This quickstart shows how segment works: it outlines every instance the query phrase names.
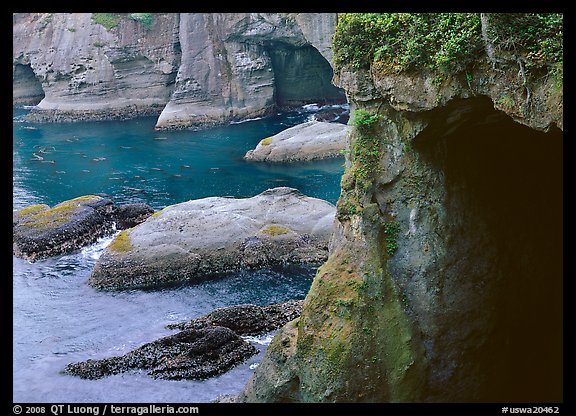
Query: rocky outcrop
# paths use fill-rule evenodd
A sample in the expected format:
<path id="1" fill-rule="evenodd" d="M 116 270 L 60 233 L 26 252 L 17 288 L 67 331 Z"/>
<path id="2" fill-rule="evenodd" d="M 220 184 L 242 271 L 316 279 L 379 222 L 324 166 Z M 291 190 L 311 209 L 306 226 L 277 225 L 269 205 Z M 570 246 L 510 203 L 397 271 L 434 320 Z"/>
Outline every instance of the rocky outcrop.
<path id="1" fill-rule="evenodd" d="M 86 379 L 95 379 L 136 369 L 146 369 L 151 377 L 165 379 L 204 379 L 221 374 L 257 353 L 257 349 L 241 337 L 241 335 L 261 335 L 276 329 L 300 314 L 302 302 L 295 300 L 264 306 L 248 305 L 237 305 L 217 309 L 208 314 L 185 323 L 168 325 L 169 329 L 180 329 L 180 332 L 146 344 L 124 355 L 98 360 L 90 360 L 70 364 L 65 367 L 64 373 L 74 375 Z"/>
<path id="2" fill-rule="evenodd" d="M 44 96 L 30 114 L 29 119 L 36 121 L 80 121 L 90 119 L 102 119 L 125 118 L 151 114 L 158 114 L 169 100 L 180 61 L 180 51 L 178 35 L 179 16 L 175 14 L 155 14 L 153 26 L 147 27 L 133 19 L 125 18 L 109 23 L 112 27 L 101 24 L 97 16 L 109 14 L 74 13 L 18 13 L 13 15 L 13 48 L 14 78 L 18 81 L 16 70 L 34 74 L 35 81 L 29 84 L 43 91 Z"/>
<path id="3" fill-rule="evenodd" d="M 51 208 L 45 204 L 31 205 L 13 213 L 13 252 L 15 256 L 32 261 L 51 256 L 65 254 L 92 243 L 99 238 L 112 233 L 115 228 L 122 229 L 136 224 L 143 221 L 155 211 L 145 204 L 129 204 L 121 206 L 114 206 L 111 200 L 96 195 L 89 195 L 62 202 Z"/>
<path id="4" fill-rule="evenodd" d="M 14 13 L 13 18 L 13 103 L 38 104 L 27 117 L 35 121 L 78 121 L 90 119 L 128 118 L 144 115 L 158 115 L 157 128 L 184 128 L 217 124 L 269 114 L 275 107 L 310 102 L 345 101 L 342 91 L 331 84 L 331 35 L 335 26 L 335 14 L 302 13 L 298 14 L 266 13 L 181 13 L 128 14 L 112 13 Z"/>
<path id="5" fill-rule="evenodd" d="M 318 270 L 299 317 L 278 330 L 262 362 L 236 401 L 243 402 L 562 402 L 562 282 L 563 278 L 562 171 L 563 92 L 544 68 L 524 72 L 528 57 L 491 57 L 475 51 L 476 61 L 465 72 L 439 77 L 425 69 L 395 73 L 375 64 L 366 69 L 343 66 L 334 77 L 351 101 L 353 129 L 348 139 L 348 153 L 329 258 Z"/>
<path id="6" fill-rule="evenodd" d="M 200 329 L 209 326 L 223 326 L 229 328 L 239 335 L 260 335 L 271 331 L 277 329 L 288 322 L 300 316 L 303 300 L 293 300 L 285 302 L 263 306 L 251 304 L 236 305 L 217 309 L 208 314 L 190 321 L 182 323 L 168 325 L 167 329 Z"/>
<path id="7" fill-rule="evenodd" d="M 273 136 L 264 139 L 259 142 L 255 149 L 248 151 L 244 157 L 246 160 L 276 162 L 283 162 L 320 159 L 341 156 L 346 146 L 346 137 L 349 127 L 344 124 L 314 121 L 310 121 L 289 128 Z"/>
<path id="8" fill-rule="evenodd" d="M 136 227 L 121 232 L 104 251 L 96 264 L 89 280 L 90 285 L 100 289 L 120 289 L 153 286 L 175 281 L 194 281 L 208 276 L 231 272 L 246 268 L 257 268 L 286 263 L 319 262 L 326 260 L 328 243 L 336 209 L 331 203 L 306 196 L 294 189 L 284 187 L 271 189 L 253 197 L 241 199 L 213 197 L 190 201 L 169 206 L 158 212 Z"/>
<path id="9" fill-rule="evenodd" d="M 214 326 L 201 329 L 189 329 L 147 344 L 122 356 L 108 358 L 100 360 L 88 360 L 83 362 L 68 364 L 63 373 L 79 376 L 86 379 L 96 379 L 136 369 L 143 369 L 148 370 L 148 374 L 154 378 L 171 379 L 203 379 L 219 375 L 253 355 L 257 354 L 257 349 L 227 328 L 219 326 Z"/>

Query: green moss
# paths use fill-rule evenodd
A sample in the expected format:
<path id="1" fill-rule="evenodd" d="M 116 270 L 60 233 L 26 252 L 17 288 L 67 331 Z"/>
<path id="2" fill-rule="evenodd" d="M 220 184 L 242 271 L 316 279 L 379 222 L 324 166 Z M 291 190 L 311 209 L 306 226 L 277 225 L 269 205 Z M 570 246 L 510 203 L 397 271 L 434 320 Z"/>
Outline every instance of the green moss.
<path id="1" fill-rule="evenodd" d="M 103 26 L 108 30 L 110 30 L 118 26 L 118 25 L 123 18 L 127 18 L 136 21 L 147 29 L 151 29 L 153 25 L 154 19 L 153 13 L 92 13 L 92 21 L 97 24 L 101 24 Z"/>
<path id="2" fill-rule="evenodd" d="M 319 268 L 305 301 L 299 323 L 298 354 L 300 365 L 305 368 L 301 377 L 302 391 L 310 391 L 309 401 L 325 401 L 324 391 L 333 391 L 328 400 L 393 402 L 418 401 L 421 397 L 426 372 L 426 358 L 411 321 L 406 312 L 408 307 L 405 296 L 399 292 L 388 270 L 387 260 L 397 249 L 396 241 L 400 232 L 400 224 L 391 218 L 383 218 L 377 204 L 371 203 L 364 206 L 357 205 L 358 224 L 347 232 L 348 237 L 331 254 L 326 263 Z M 342 193 L 337 205 L 341 216 L 347 204 L 357 201 L 357 196 L 365 192 L 359 187 Z M 366 386 L 365 380 L 371 381 Z"/>
<path id="3" fill-rule="evenodd" d="M 272 137 L 268 137 L 268 138 L 263 139 L 260 141 L 260 145 L 265 146 L 267 146 L 271 144 L 273 138 Z"/>
<path id="4" fill-rule="evenodd" d="M 82 196 L 66 201 L 65 201 L 57 205 L 57 206 L 61 205 L 74 204 L 80 204 L 84 202 L 89 202 L 94 201 L 100 199 L 100 197 L 95 195 L 84 195 L 86 196 Z"/>
<path id="5" fill-rule="evenodd" d="M 56 228 L 69 221 L 80 205 L 86 202 L 92 201 L 100 197 L 92 195 L 88 195 L 75 198 L 58 204 L 52 208 L 47 209 L 41 205 L 24 208 L 29 212 L 25 219 L 25 226 L 32 228 Z"/>
<path id="6" fill-rule="evenodd" d="M 150 217 L 153 218 L 159 216 L 166 208 L 166 207 L 153 213 Z"/>
<path id="7" fill-rule="evenodd" d="M 513 110 L 516 106 L 516 104 L 513 97 L 510 96 L 505 94 L 500 97 L 497 101 L 497 105 L 502 108 L 509 111 Z"/>
<path id="8" fill-rule="evenodd" d="M 113 240 L 108 247 L 108 249 L 114 252 L 121 253 L 131 251 L 133 248 L 133 246 L 129 236 L 129 229 L 125 230 L 122 230 Z"/>
<path id="9" fill-rule="evenodd" d="M 122 18 L 121 14 L 117 13 L 92 13 L 92 21 L 97 24 L 104 26 L 106 30 L 110 30 L 116 27 L 119 23 Z"/>
<path id="10" fill-rule="evenodd" d="M 355 129 L 352 135 L 350 159 L 352 163 L 350 170 L 355 179 L 355 183 L 365 190 L 370 187 L 374 178 L 378 171 L 379 164 L 379 160 L 381 156 L 381 140 L 376 128 L 379 122 L 383 117 L 378 114 L 362 109 L 356 109 L 352 115 L 353 119 L 352 123 Z"/>
<path id="11" fill-rule="evenodd" d="M 337 211 L 336 215 L 339 221 L 343 221 L 348 220 L 353 216 L 358 214 L 361 212 L 361 208 L 357 200 L 356 200 L 351 196 L 344 197 L 342 195 L 337 202 L 336 207 L 337 207 Z"/>
<path id="12" fill-rule="evenodd" d="M 49 206 L 45 204 L 35 204 L 37 205 L 33 205 L 20 209 L 19 212 L 18 210 L 16 215 L 21 218 L 24 217 L 32 215 L 45 210 L 49 209 Z"/>
<path id="13" fill-rule="evenodd" d="M 128 15 L 130 19 L 134 20 L 142 25 L 147 29 L 151 29 L 153 25 L 153 14 L 151 13 L 132 13 Z"/>
<path id="14" fill-rule="evenodd" d="M 273 224 L 271 224 L 266 226 L 260 230 L 261 233 L 273 236 L 281 235 L 286 234 L 290 232 L 290 229 L 284 226 Z"/>

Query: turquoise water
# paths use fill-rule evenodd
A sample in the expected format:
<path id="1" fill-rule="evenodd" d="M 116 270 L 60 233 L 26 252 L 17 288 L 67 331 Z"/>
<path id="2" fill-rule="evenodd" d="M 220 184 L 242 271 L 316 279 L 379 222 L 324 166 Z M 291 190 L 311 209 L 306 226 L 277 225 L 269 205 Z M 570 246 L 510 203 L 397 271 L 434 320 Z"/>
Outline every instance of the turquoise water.
<path id="1" fill-rule="evenodd" d="M 273 334 L 267 334 L 250 340 L 261 352 L 221 376 L 202 381 L 190 380 L 155 380 L 139 371 L 120 374 L 98 380 L 84 380 L 60 373 L 68 363 L 125 354 L 143 344 L 175 332 L 164 328 L 168 324 L 193 319 L 216 308 L 242 303 L 267 304 L 305 297 L 318 265 L 288 267 L 239 273 L 194 285 L 183 285 L 148 291 L 98 292 L 86 284 L 90 272 L 111 237 L 106 237 L 93 245 L 69 254 L 32 263 L 13 257 L 13 402 L 156 403 L 201 403 L 211 401 L 224 394 L 238 394 L 258 364 Z M 283 165 L 244 162 L 241 157 L 263 138 L 309 119 L 311 112 L 302 110 L 286 114 L 203 131 L 158 132 L 153 129 L 155 119 L 71 124 L 31 124 L 23 121 L 24 109 L 14 109 L 13 138 L 13 209 L 36 203 L 55 204 L 64 200 L 87 194 L 107 194 L 115 203 L 146 202 L 156 209 L 182 201 L 209 196 L 252 196 L 274 186 L 291 186 L 308 195 L 336 202 L 340 192 L 339 183 L 343 168 L 343 159 Z"/>
<path id="2" fill-rule="evenodd" d="M 312 113 L 303 110 L 261 119 L 199 131 L 154 131 L 154 118 L 121 121 L 57 124 L 32 124 L 21 121 L 26 110 L 16 108 L 13 139 L 14 204 L 16 208 L 32 203 L 45 203 L 51 206 L 64 200 L 87 194 L 107 194 L 115 203 L 146 202 L 156 209 L 179 202 L 211 196 L 250 197 L 275 186 L 291 186 L 306 194 L 335 203 L 340 193 L 339 183 L 343 168 L 343 158 L 320 161 L 277 165 L 258 162 L 246 162 L 242 158 L 247 151 L 255 147 L 260 140 L 308 119 Z"/>

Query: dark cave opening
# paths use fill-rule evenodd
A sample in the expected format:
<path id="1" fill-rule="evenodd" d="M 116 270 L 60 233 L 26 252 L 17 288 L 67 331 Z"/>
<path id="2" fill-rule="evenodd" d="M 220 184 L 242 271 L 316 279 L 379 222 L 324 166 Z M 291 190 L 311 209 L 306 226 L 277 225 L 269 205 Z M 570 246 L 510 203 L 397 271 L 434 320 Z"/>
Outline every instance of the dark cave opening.
<path id="1" fill-rule="evenodd" d="M 13 71 L 13 104 L 20 105 L 37 105 L 45 96 L 41 83 L 36 77 L 33 70 L 29 64 L 26 65 L 22 64 L 15 64 Z"/>
<path id="2" fill-rule="evenodd" d="M 298 48 L 277 43 L 266 47 L 271 59 L 275 82 L 275 101 L 277 106 L 284 107 L 297 106 L 310 103 L 327 104 L 346 103 L 346 97 L 344 91 L 332 84 L 333 71 L 330 64 L 317 49 L 310 45 Z"/>
<path id="3" fill-rule="evenodd" d="M 430 125 L 417 139 L 419 153 L 432 164 L 444 180 L 447 227 L 450 231 L 446 248 L 446 264 L 452 264 L 449 279 L 475 285 L 476 290 L 448 295 L 454 298 L 461 296 L 474 306 L 456 322 L 462 334 L 462 359 L 465 368 L 477 368 L 479 375 L 475 380 L 477 392 L 469 396 L 475 401 L 508 402 L 562 402 L 563 395 L 563 132 L 553 126 L 548 132 L 540 132 L 515 122 L 505 114 L 494 109 L 489 99 L 482 97 L 453 103 L 434 117 Z M 468 377 L 464 369 L 460 377 Z"/>

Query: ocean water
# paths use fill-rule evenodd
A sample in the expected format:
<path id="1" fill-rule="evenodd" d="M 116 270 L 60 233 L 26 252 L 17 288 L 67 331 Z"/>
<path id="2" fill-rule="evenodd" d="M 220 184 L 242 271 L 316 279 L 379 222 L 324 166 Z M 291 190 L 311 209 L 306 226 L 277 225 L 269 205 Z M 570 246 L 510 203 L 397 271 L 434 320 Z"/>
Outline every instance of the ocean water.
<path id="1" fill-rule="evenodd" d="M 136 290 L 110 293 L 97 291 L 86 284 L 92 267 L 112 237 L 106 237 L 94 244 L 72 253 L 32 263 L 13 257 L 13 402 L 156 403 L 199 403 L 212 401 L 225 394 L 238 394 L 260 361 L 274 333 L 249 339 L 261 352 L 223 375 L 206 380 L 169 381 L 152 379 L 143 371 L 128 372 L 96 380 L 85 380 L 60 373 L 68 363 L 121 355 L 145 343 L 176 332 L 165 328 L 167 324 L 193 319 L 219 307 L 247 303 L 263 305 L 287 300 L 305 298 L 318 265 L 294 266 L 239 273 L 193 285 L 184 284 L 155 290 Z M 336 202 L 340 192 L 339 182 L 343 171 L 343 159 L 279 165 L 243 161 L 242 156 L 264 138 L 309 119 L 318 108 L 310 106 L 296 111 L 208 130 L 154 131 L 154 118 L 120 121 L 59 124 L 32 124 L 23 120 L 28 109 L 15 108 L 13 112 L 13 210 L 37 203 L 53 204 L 85 194 L 104 194 L 118 204 L 144 201 L 157 210 L 175 203 L 210 196 L 250 197 L 275 186 L 291 186 L 308 195 Z"/>

